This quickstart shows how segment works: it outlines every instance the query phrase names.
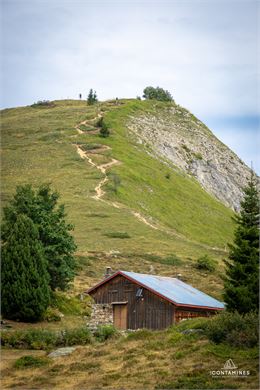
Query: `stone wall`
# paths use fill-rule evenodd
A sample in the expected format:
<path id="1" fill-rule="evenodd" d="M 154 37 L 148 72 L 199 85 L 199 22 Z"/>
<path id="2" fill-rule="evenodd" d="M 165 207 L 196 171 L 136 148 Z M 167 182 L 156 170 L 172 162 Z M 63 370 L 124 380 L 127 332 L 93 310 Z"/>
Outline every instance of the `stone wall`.
<path id="1" fill-rule="evenodd" d="M 91 328 L 95 329 L 97 326 L 102 325 L 112 325 L 113 323 L 113 309 L 111 304 L 98 304 L 94 303 L 96 304 L 92 304 L 92 309 L 90 318 L 87 325 Z"/>

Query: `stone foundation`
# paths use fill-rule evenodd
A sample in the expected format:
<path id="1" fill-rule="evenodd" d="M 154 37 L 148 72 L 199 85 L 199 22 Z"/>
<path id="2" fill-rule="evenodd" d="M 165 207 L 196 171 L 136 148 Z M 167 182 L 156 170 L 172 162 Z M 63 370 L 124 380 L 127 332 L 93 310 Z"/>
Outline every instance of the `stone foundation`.
<path id="1" fill-rule="evenodd" d="M 113 309 L 111 304 L 92 304 L 92 309 L 90 318 L 87 325 L 90 326 L 88 327 L 94 329 L 96 328 L 100 325 L 113 325 Z"/>

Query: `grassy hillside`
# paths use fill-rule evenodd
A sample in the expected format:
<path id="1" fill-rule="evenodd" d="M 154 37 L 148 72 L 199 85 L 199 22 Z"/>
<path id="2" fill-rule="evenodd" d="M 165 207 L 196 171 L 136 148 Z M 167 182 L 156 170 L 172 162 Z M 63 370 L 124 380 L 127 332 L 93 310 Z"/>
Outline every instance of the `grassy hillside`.
<path id="1" fill-rule="evenodd" d="M 226 254 L 223 250 L 228 242 L 232 240 L 233 225 L 231 220 L 232 212 L 205 192 L 195 180 L 181 172 L 173 166 L 150 155 L 145 146 L 138 144 L 132 134 L 128 132 L 126 125 L 129 117 L 141 112 L 154 113 L 165 108 L 168 103 L 131 100 L 122 100 L 118 106 L 111 102 L 106 102 L 90 107 L 83 101 L 54 101 L 50 106 L 37 106 L 2 110 L 2 206 L 6 205 L 11 198 L 18 184 L 31 183 L 35 185 L 45 182 L 51 183 L 53 188 L 61 193 L 61 201 L 65 203 L 69 219 L 75 226 L 74 232 L 80 257 L 84 264 L 84 256 L 90 254 L 91 264 L 88 278 L 83 272 L 79 279 L 87 286 L 102 275 L 101 263 L 105 266 L 108 262 L 114 269 L 122 268 L 148 272 L 152 264 L 155 271 L 171 275 L 181 271 L 189 282 L 196 282 L 197 287 L 208 287 L 208 278 L 214 278 L 218 296 L 221 286 L 219 275 L 222 271 L 221 261 L 217 273 L 201 277 L 201 273 L 192 268 L 192 262 L 202 255 L 207 254 L 220 261 Z M 94 163 L 99 166 L 110 162 L 112 158 L 120 162 L 107 169 L 108 180 L 101 189 L 107 193 L 100 199 L 94 199 L 95 189 L 104 177 L 104 173 L 77 154 L 77 144 L 86 151 Z M 101 138 L 94 128 L 98 115 L 102 115 L 111 132 L 110 138 Z M 115 175 L 120 178 L 120 185 L 115 189 Z M 102 262 L 93 260 L 100 257 L 97 253 L 101 254 Z M 77 130 L 75 127 L 85 121 Z M 182 261 L 176 262 L 176 256 Z M 108 147 L 97 150 L 104 145 Z"/>
<path id="2" fill-rule="evenodd" d="M 44 321 L 34 324 L 8 321 L 12 332 L 18 330 L 21 334 L 31 328 L 37 332 L 38 328 L 55 331 L 85 326 L 90 310 L 90 297 L 81 301 L 78 294 L 101 279 L 106 266 L 110 266 L 115 270 L 120 269 L 171 276 L 181 273 L 183 280 L 218 299 L 222 297 L 223 259 L 226 255 L 225 247 L 233 236 L 232 212 L 201 189 L 195 180 L 181 172 L 168 162 L 155 158 L 147 146 L 139 144 L 126 125 L 130 116 L 164 110 L 168 103 L 145 102 L 134 100 L 124 100 L 118 105 L 108 101 L 91 107 L 82 101 L 55 101 L 49 106 L 39 106 L 10 109 L 2 111 L 2 208 L 10 201 L 18 184 L 30 183 L 36 186 L 44 182 L 50 183 L 61 195 L 61 200 L 66 206 L 68 220 L 75 225 L 74 233 L 77 244 L 78 273 L 72 286 L 67 292 L 57 294 L 53 307 L 64 315 L 59 322 Z M 16 359 L 26 354 L 45 358 L 47 351 L 3 348 L 2 358 L 3 388 L 126 388 L 130 389 L 195 388 L 223 388 L 242 388 L 239 378 L 212 379 L 208 374 L 208 370 L 221 368 L 227 359 L 232 358 L 238 366 L 252 371 L 251 377 L 243 379 L 243 388 L 254 388 L 256 380 L 256 350 L 252 348 L 246 350 L 220 345 L 213 345 L 206 339 L 197 335 L 184 335 L 172 328 L 161 332 L 142 331 L 125 336 L 120 335 L 101 344 L 97 342 L 78 347 L 72 355 L 45 362 L 43 366 L 22 368 L 13 365 Z M 206 254 L 218 262 L 215 272 L 200 271 L 194 266 L 197 258 Z M 96 127 L 97 117 L 102 115 L 111 132 L 109 138 L 101 138 Z"/>
<path id="3" fill-rule="evenodd" d="M 258 351 L 256 347 L 245 349 L 237 348 L 222 344 L 217 345 L 209 342 L 206 337 L 196 334 L 183 334 L 182 331 L 186 328 L 194 326 L 194 320 L 176 326 L 164 331 L 154 331 L 142 330 L 126 335 L 117 335 L 103 343 L 95 341 L 85 346 L 79 346 L 71 355 L 54 359 L 46 359 L 47 352 L 40 350 L 3 350 L 2 358 L 3 374 L 2 382 L 3 388 L 42 389 L 148 389 L 256 389 L 258 384 L 257 375 L 257 359 Z M 214 370 L 219 371 L 228 359 L 232 359 L 241 370 L 250 370 L 250 375 L 245 377 L 230 376 L 213 378 L 209 373 Z M 15 364 L 18 358 L 29 355 L 40 359 L 26 367 Z"/>

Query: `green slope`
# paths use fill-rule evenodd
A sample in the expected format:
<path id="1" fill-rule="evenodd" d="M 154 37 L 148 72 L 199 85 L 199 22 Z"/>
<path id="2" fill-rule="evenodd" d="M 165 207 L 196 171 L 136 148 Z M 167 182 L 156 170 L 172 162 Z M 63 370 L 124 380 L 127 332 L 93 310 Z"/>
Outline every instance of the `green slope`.
<path id="1" fill-rule="evenodd" d="M 106 113 L 106 121 L 114 131 L 113 136 L 107 141 L 113 151 L 113 156 L 124 163 L 114 169 L 122 179 L 122 184 L 116 197 L 131 207 L 137 208 L 142 212 L 150 215 L 172 229 L 190 239 L 210 245 L 224 247 L 227 239 L 232 239 L 232 225 L 231 218 L 232 212 L 204 191 L 194 179 L 175 169 L 171 169 L 160 161 L 144 152 L 144 148 L 129 134 L 125 126 L 128 116 L 138 115 L 141 111 L 149 112 L 153 114 L 165 108 L 166 103 L 152 102 L 129 101 L 119 109 Z M 170 178 L 166 177 L 170 172 Z"/>
<path id="2" fill-rule="evenodd" d="M 131 100 L 123 100 L 119 106 L 107 101 L 94 106 L 88 106 L 84 101 L 55 101 L 51 107 L 26 107 L 2 110 L 2 207 L 10 200 L 18 184 L 30 183 L 37 185 L 43 182 L 48 182 L 61 193 L 61 201 L 66 204 L 69 219 L 75 226 L 75 235 L 79 252 L 93 251 L 106 253 L 118 251 L 131 261 L 125 264 L 133 265 L 133 256 L 147 260 L 147 254 L 154 254 L 164 257 L 174 254 L 187 261 L 191 261 L 206 253 L 220 260 L 227 242 L 232 240 L 233 227 L 231 219 L 232 212 L 205 192 L 195 180 L 152 156 L 140 145 L 128 131 L 126 126 L 129 116 L 138 114 L 143 111 L 147 113 L 163 109 L 167 103 Z M 110 162 L 112 157 L 119 160 L 120 164 L 112 166 L 107 172 L 109 180 L 103 188 L 107 192 L 101 201 L 93 199 L 95 188 L 104 176 L 101 171 L 92 166 L 77 154 L 76 142 L 86 149 L 92 148 L 93 144 L 106 144 L 112 149 L 96 154 L 89 154 L 94 162 L 98 165 Z M 80 135 L 74 127 L 81 122 L 97 117 L 98 112 L 103 112 L 105 121 L 112 130 L 109 138 L 102 138 L 97 134 L 86 132 Z M 120 177 L 121 185 L 114 192 L 113 177 L 115 173 Z M 137 211 L 156 228 L 149 226 L 132 214 Z M 119 233 L 127 233 L 130 238 L 121 238 Z M 165 264 L 165 269 L 160 271 L 167 273 L 172 272 Z M 113 207 L 112 202 L 119 204 L 120 208 Z"/>

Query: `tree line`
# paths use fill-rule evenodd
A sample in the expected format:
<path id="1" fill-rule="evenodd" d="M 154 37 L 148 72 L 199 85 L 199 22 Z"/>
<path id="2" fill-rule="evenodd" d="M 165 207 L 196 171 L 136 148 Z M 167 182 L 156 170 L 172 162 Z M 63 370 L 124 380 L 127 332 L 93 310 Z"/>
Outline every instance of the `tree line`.
<path id="1" fill-rule="evenodd" d="M 173 98 L 170 92 L 158 86 L 156 88 L 151 86 L 147 86 L 143 91 L 143 98 L 147 100 L 169 101 L 173 101 Z M 98 99 L 96 91 L 95 91 L 91 88 L 89 91 L 87 98 L 87 102 L 90 106 L 91 105 L 98 103 Z M 141 99 L 138 95 L 137 99 L 141 101 Z M 82 95 L 80 93 L 79 96 L 81 100 Z M 115 99 L 118 101 L 118 98 Z"/>

